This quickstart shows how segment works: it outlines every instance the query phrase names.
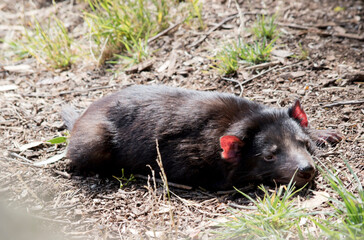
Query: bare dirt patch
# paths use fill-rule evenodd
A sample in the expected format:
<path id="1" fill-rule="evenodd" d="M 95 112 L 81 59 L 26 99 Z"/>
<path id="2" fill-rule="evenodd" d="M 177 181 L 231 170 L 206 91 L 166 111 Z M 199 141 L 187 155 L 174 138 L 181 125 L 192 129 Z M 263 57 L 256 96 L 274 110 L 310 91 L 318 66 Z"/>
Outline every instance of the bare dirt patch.
<path id="1" fill-rule="evenodd" d="M 62 134 L 64 128 L 59 112 L 63 104 L 70 104 L 83 111 L 92 102 L 127 85 L 138 84 L 164 84 L 192 89 L 209 90 L 239 94 L 241 90 L 238 84 L 222 79 L 211 66 L 211 57 L 222 44 L 235 35 L 241 25 L 239 17 L 232 19 L 213 32 L 200 44 L 190 47 L 219 22 L 237 12 L 235 5 L 229 1 L 209 1 L 204 3 L 203 16 L 208 27 L 204 32 L 199 32 L 191 27 L 183 24 L 152 43 L 151 48 L 157 50 L 147 69 L 125 73 L 116 66 L 107 66 L 100 70 L 81 62 L 67 71 L 53 71 L 38 65 L 35 59 L 27 59 L 11 63 L 6 56 L 4 43 L 0 44 L 2 51 L 0 70 L 0 134 L 1 138 L 0 175 L 0 201 L 9 209 L 26 209 L 32 218 L 42 223 L 40 231 L 55 229 L 68 239 L 181 238 L 209 238 L 207 230 L 230 214 L 228 210 L 230 203 L 247 205 L 247 201 L 230 194 L 219 195 L 196 189 L 191 191 L 171 187 L 171 201 L 167 200 L 162 185 L 139 179 L 121 190 L 116 179 L 102 179 L 96 176 L 82 177 L 68 175 L 68 160 L 62 160 L 46 167 L 33 167 L 31 163 L 41 161 L 64 151 L 65 145 L 53 146 L 44 144 L 19 152 L 20 147 L 28 143 L 47 140 Z M 319 150 L 318 157 L 325 165 L 335 167 L 349 189 L 353 188 L 347 177 L 348 172 L 343 161 L 348 161 L 363 183 L 364 179 L 364 53 L 364 1 L 282 1 L 242 2 L 239 7 L 243 10 L 246 28 L 254 19 L 254 13 L 279 14 L 281 36 L 276 49 L 301 54 L 299 44 L 309 51 L 309 58 L 302 60 L 277 56 L 278 63 L 265 69 L 270 71 L 244 85 L 243 96 L 259 102 L 274 106 L 286 106 L 299 98 L 309 117 L 310 125 L 316 128 L 337 128 L 345 138 L 337 146 Z M 16 35 L 31 16 L 44 17 L 57 9 L 57 15 L 62 16 L 68 29 L 78 38 L 85 29 L 81 12 L 82 4 L 72 5 L 70 1 L 58 1 L 55 8 L 47 1 L 33 1 L 29 2 L 7 0 L 0 4 L 0 37 L 7 39 Z M 258 74 L 241 69 L 234 78 L 242 82 Z M 319 175 L 313 187 L 314 191 L 327 191 L 327 185 Z M 26 65 L 31 67 L 18 70 L 6 68 L 15 65 Z M 335 106 L 325 106 L 337 102 L 342 103 Z M 319 209 L 327 207 L 324 203 Z"/>

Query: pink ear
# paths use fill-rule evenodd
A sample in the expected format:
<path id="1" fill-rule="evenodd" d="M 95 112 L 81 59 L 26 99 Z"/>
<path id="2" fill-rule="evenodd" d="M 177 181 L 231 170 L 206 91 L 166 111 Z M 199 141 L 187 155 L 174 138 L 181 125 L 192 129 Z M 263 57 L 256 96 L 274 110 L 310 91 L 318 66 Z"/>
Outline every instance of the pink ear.
<path id="1" fill-rule="evenodd" d="M 244 144 L 240 139 L 235 136 L 227 135 L 220 138 L 220 145 L 223 150 L 223 151 L 221 155 L 224 160 L 231 163 L 238 163 L 239 159 L 239 148 L 243 146 Z"/>
<path id="2" fill-rule="evenodd" d="M 290 116 L 298 121 L 302 127 L 307 127 L 308 125 L 308 121 L 307 116 L 300 104 L 299 100 L 297 100 L 294 105 L 290 110 Z"/>

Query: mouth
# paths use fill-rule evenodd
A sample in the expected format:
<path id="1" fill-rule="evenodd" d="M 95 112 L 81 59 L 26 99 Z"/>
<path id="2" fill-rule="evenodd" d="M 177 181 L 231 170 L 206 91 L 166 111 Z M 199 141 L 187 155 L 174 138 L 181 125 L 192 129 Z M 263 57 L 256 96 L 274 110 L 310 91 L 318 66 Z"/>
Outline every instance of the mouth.
<path id="1" fill-rule="evenodd" d="M 274 181 L 273 182 L 277 183 L 278 184 L 288 184 L 290 181 L 290 179 L 286 178 L 276 178 L 272 180 Z"/>
<path id="2" fill-rule="evenodd" d="M 310 181 L 312 179 L 313 175 L 314 174 L 310 173 L 298 172 L 297 175 L 298 178 L 304 179 L 308 181 Z"/>
<path id="3" fill-rule="evenodd" d="M 292 181 L 297 187 L 302 187 L 306 184 L 312 181 L 313 177 L 311 175 L 309 178 L 297 176 L 295 176 Z M 278 184 L 289 184 L 289 183 L 291 180 L 291 178 L 274 178 L 273 181 L 274 182 Z"/>

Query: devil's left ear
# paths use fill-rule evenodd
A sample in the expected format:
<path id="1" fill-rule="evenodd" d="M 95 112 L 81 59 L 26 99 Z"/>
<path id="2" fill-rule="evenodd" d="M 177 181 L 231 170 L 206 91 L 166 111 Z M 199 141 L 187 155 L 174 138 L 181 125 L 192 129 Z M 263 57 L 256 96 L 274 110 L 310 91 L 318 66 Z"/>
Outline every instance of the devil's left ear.
<path id="1" fill-rule="evenodd" d="M 290 117 L 297 121 L 302 127 L 307 127 L 308 125 L 308 121 L 307 116 L 300 104 L 299 100 L 296 100 L 295 104 L 290 108 L 289 108 L 288 112 Z"/>
<path id="2" fill-rule="evenodd" d="M 244 142 L 237 137 L 235 136 L 229 135 L 225 135 L 220 138 L 220 147 L 221 147 L 223 151 L 221 154 L 222 159 L 229 163 L 236 164 L 239 162 L 240 153 L 240 149 L 244 146 Z"/>

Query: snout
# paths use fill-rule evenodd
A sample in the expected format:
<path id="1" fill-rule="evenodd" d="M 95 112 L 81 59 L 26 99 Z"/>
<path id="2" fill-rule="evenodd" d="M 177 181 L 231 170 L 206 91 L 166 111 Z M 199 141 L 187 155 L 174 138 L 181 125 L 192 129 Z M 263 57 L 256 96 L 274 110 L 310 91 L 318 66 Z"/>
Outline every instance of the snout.
<path id="1" fill-rule="evenodd" d="M 315 175 L 316 171 L 315 165 L 311 156 L 307 151 L 300 151 L 294 148 L 294 152 L 292 149 L 291 154 L 287 154 L 288 156 L 282 160 L 283 164 L 274 170 L 275 174 L 273 177 L 273 181 L 280 184 L 288 184 L 292 179 L 296 186 L 297 187 L 302 187 L 308 183 L 311 182 Z"/>
<path id="2" fill-rule="evenodd" d="M 301 151 L 297 149 L 296 154 L 292 154 L 292 162 L 297 164 L 295 168 L 296 174 L 294 178 L 294 182 L 295 181 L 297 186 L 303 186 L 308 183 L 314 178 L 316 170 L 313 160 L 309 153 L 306 151 Z"/>
<path id="3" fill-rule="evenodd" d="M 280 175 L 276 176 L 278 177 L 273 178 L 274 182 L 281 184 L 288 184 L 291 180 L 293 176 L 293 182 L 295 183 L 296 187 L 302 187 L 308 183 L 314 178 L 316 171 L 316 169 L 314 165 L 309 164 L 307 165 L 299 167 L 295 169 L 293 168 L 289 169 L 291 170 L 285 169 L 285 171 L 280 171 Z"/>
<path id="4" fill-rule="evenodd" d="M 297 171 L 297 175 L 298 177 L 306 180 L 309 181 L 312 179 L 314 175 L 316 170 L 314 166 L 312 165 L 307 165 L 303 167 L 299 167 Z"/>
<path id="5" fill-rule="evenodd" d="M 302 187 L 308 183 L 311 182 L 315 175 L 316 171 L 316 169 L 313 163 L 307 163 L 304 165 L 302 164 L 298 166 L 296 166 L 296 168 L 293 167 L 289 169 L 285 169 L 285 171 L 281 171 L 280 174 L 281 172 L 280 178 L 276 178 L 275 181 L 282 184 L 288 184 L 291 180 L 293 176 L 293 182 L 295 183 L 296 187 Z"/>
<path id="6" fill-rule="evenodd" d="M 296 174 L 294 178 L 295 183 L 297 187 L 301 187 L 308 183 L 313 179 L 315 175 L 316 169 L 314 166 L 315 165 L 308 164 L 307 165 L 298 167 Z"/>

